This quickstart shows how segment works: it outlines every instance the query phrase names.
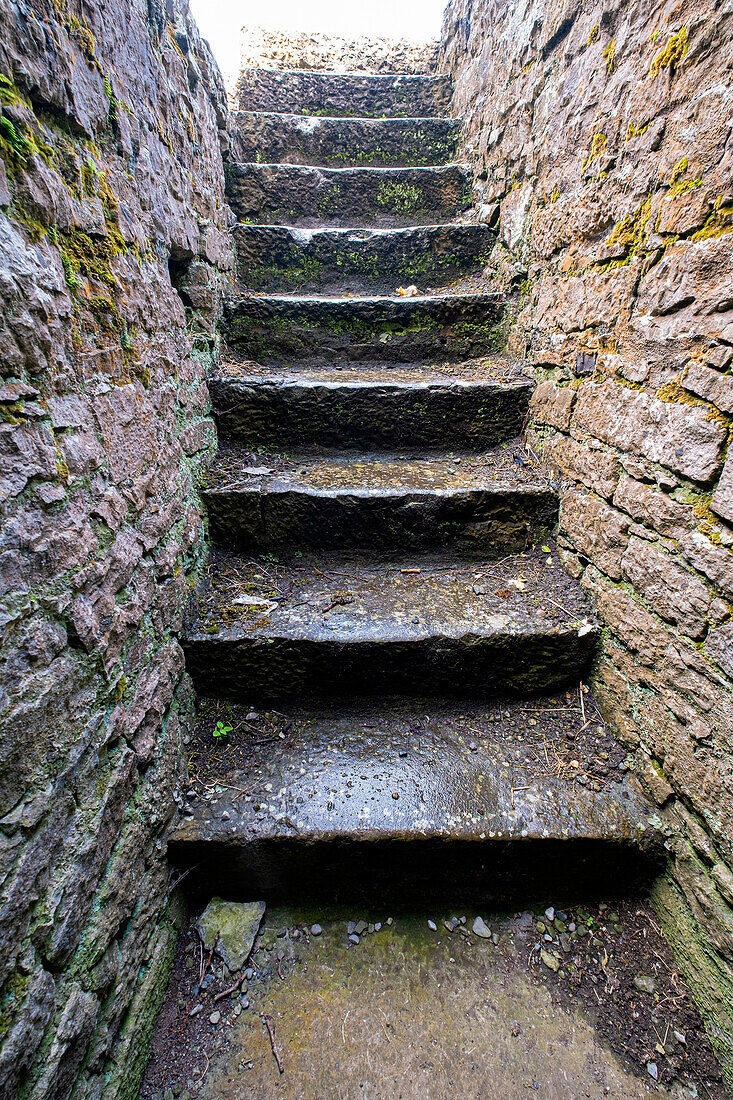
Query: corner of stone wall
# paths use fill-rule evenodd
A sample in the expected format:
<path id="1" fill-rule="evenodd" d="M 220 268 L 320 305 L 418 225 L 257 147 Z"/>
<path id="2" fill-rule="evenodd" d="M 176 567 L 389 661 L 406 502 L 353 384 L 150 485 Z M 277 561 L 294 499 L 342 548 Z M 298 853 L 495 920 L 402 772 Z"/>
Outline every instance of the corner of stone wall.
<path id="1" fill-rule="evenodd" d="M 730 202 L 731 169 L 726 150 L 728 112 L 719 76 L 733 61 L 733 16 L 705 3 L 684 15 L 661 6 L 590 8 L 555 0 L 521 8 L 492 0 L 451 0 L 446 11 L 438 69 L 454 77 L 454 113 L 464 119 L 463 154 L 476 168 L 474 199 L 481 220 L 497 226 L 503 270 L 513 261 L 527 275 L 509 336 L 509 350 L 525 357 L 538 378 L 528 426 L 529 439 L 563 484 L 558 543 L 565 565 L 593 594 L 605 626 L 592 684 L 668 834 L 669 870 L 654 890 L 654 902 L 733 1086 L 733 1029 L 730 1011 L 733 970 L 733 811 L 730 795 L 733 775 L 733 452 L 729 451 L 733 425 L 733 207 Z"/>

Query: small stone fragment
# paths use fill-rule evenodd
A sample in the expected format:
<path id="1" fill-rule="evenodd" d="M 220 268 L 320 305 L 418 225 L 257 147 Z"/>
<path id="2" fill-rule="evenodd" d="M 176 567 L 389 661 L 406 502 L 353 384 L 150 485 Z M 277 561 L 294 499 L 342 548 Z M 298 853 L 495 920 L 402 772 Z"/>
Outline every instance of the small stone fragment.
<path id="1" fill-rule="evenodd" d="M 555 911 L 554 907 L 548 907 L 545 911 L 545 916 L 549 922 L 553 922 L 555 917 Z"/>
<path id="2" fill-rule="evenodd" d="M 427 923 L 430 930 L 435 931 L 437 931 L 437 926 L 435 922 L 430 919 L 428 919 Z"/>
<path id="3" fill-rule="evenodd" d="M 225 901 L 220 898 L 213 898 L 197 922 L 196 928 L 205 946 L 209 948 L 213 945 L 218 932 L 217 951 L 232 972 L 240 970 L 244 965 L 251 951 L 266 909 L 265 902 L 238 903 Z"/>
<path id="4" fill-rule="evenodd" d="M 218 1011 L 213 1011 L 209 1017 L 209 1021 L 212 1025 L 216 1025 L 220 1022 L 221 1018 L 221 1013 Z"/>
<path id="5" fill-rule="evenodd" d="M 560 960 L 558 956 L 543 949 L 541 949 L 540 954 L 541 959 L 547 968 L 555 972 L 559 971 L 560 964 Z"/>
<path id="6" fill-rule="evenodd" d="M 648 994 L 652 994 L 656 991 L 657 985 L 656 981 L 652 977 L 644 975 L 640 975 L 634 978 L 634 986 L 639 990 Z"/>
<path id="7" fill-rule="evenodd" d="M 472 930 L 475 935 L 481 938 L 490 939 L 492 934 L 490 929 L 481 917 L 477 916 L 474 921 L 472 926 Z"/>
<path id="8" fill-rule="evenodd" d="M 323 930 L 320 924 L 316 923 L 311 926 L 310 931 L 311 935 L 315 937 L 320 936 Z"/>
<path id="9" fill-rule="evenodd" d="M 656 1081 L 658 1077 L 658 1069 L 657 1064 L 653 1062 L 649 1062 L 646 1066 L 648 1072 L 651 1077 Z"/>

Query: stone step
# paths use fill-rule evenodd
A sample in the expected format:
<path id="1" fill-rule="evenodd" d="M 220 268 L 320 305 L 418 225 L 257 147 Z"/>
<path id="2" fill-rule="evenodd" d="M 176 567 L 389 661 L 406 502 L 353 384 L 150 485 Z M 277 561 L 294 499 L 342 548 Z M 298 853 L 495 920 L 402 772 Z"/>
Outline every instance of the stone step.
<path id="1" fill-rule="evenodd" d="M 338 557 L 300 558 L 280 564 L 270 554 L 259 560 L 219 552 L 210 567 L 210 587 L 201 593 L 196 621 L 188 628 L 184 642 L 187 669 L 199 694 L 241 700 L 276 700 L 304 694 L 389 694 L 530 695 L 567 686 L 584 674 L 597 642 L 598 628 L 585 593 L 560 567 L 555 557 L 536 550 L 500 559 L 457 564 L 455 559 L 424 556 L 365 562 Z"/>
<path id="2" fill-rule="evenodd" d="M 305 115 L 322 115 L 333 117 L 418 117 L 443 115 L 447 113 L 451 95 L 451 77 L 438 75 L 376 74 L 342 74 L 304 70 L 285 71 L 281 70 L 249 69 L 241 72 L 237 88 L 239 110 L 245 111 L 286 112 Z"/>
<path id="3" fill-rule="evenodd" d="M 480 454 L 420 457 L 340 451 L 308 453 L 299 456 L 255 455 L 239 446 L 222 446 L 203 483 L 212 537 L 220 543 L 255 550 L 368 548 L 383 551 L 449 547 L 470 555 L 516 551 L 548 536 L 557 519 L 557 494 L 519 440 Z"/>
<path id="4" fill-rule="evenodd" d="M 450 221 L 471 205 L 470 177 L 466 169 L 458 165 L 415 168 L 340 168 L 330 169 L 306 166 L 253 163 L 234 163 L 227 166 L 227 199 L 236 216 L 243 221 L 311 227 L 336 226 L 399 227 Z"/>
<path id="5" fill-rule="evenodd" d="M 232 439 L 249 444 L 293 444 L 350 447 L 444 447 L 448 438 L 453 446 L 482 449 L 520 434 L 534 384 L 518 364 L 499 357 L 440 368 L 421 365 L 410 367 L 375 365 L 299 365 L 278 369 L 252 363 L 222 363 L 208 383 L 221 439 Z"/>
<path id="6" fill-rule="evenodd" d="M 277 113 L 239 111 L 233 116 L 230 131 L 231 153 L 233 160 L 337 167 L 354 166 L 405 166 L 444 165 L 455 159 L 460 126 L 455 120 L 444 118 L 404 118 L 386 119 L 334 118 Z"/>
<path id="7" fill-rule="evenodd" d="M 547 897 L 574 899 L 608 889 L 616 874 L 628 891 L 653 872 L 661 845 L 646 803 L 621 769 L 625 755 L 598 719 L 585 728 L 576 690 L 569 699 L 563 695 L 491 704 L 437 700 L 300 704 L 285 715 L 255 713 L 208 704 L 197 728 L 197 760 L 211 760 L 212 729 L 221 717 L 234 728 L 222 767 L 215 754 L 171 839 L 171 854 L 177 866 L 199 868 L 198 888 L 232 896 L 245 887 L 251 897 L 350 902 L 364 896 L 392 902 L 446 896 L 453 905 L 465 900 L 547 904 Z M 597 716 L 591 696 L 586 696 L 586 712 Z"/>
<path id="8" fill-rule="evenodd" d="M 394 293 L 398 286 L 418 285 L 422 289 L 448 285 L 462 276 L 480 273 L 488 262 L 496 236 L 484 226 L 476 224 L 423 226 L 397 229 L 340 228 L 308 229 L 279 226 L 238 224 L 234 231 L 238 276 L 243 287 L 260 290 L 336 293 Z"/>
<path id="9" fill-rule="evenodd" d="M 247 358 L 265 363 L 287 362 L 294 359 L 387 362 L 435 362 L 468 359 L 490 354 L 504 346 L 504 335 L 500 323 L 504 317 L 505 299 L 501 294 L 475 293 L 408 297 L 371 296 L 362 298 L 270 295 L 247 295 L 226 305 L 224 317 L 224 329 L 229 347 Z"/>

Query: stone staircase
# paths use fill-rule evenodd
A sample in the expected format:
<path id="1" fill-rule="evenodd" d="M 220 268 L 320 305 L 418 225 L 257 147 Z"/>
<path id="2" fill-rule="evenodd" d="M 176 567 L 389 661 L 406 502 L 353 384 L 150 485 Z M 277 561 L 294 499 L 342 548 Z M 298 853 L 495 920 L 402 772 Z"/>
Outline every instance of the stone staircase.
<path id="1" fill-rule="evenodd" d="M 197 869 L 191 878 L 200 892 L 288 899 L 442 895 L 502 901 L 606 889 L 609 881 L 631 890 L 652 871 L 657 840 L 643 800 L 624 772 L 623 755 L 607 733 L 591 696 L 579 689 L 598 642 L 599 626 L 583 591 L 563 572 L 551 541 L 558 508 L 557 489 L 520 437 L 533 386 L 525 368 L 502 353 L 505 298 L 482 279 L 494 237 L 467 214 L 470 179 L 455 161 L 459 126 L 446 116 L 450 88 L 444 77 L 347 75 L 253 71 L 242 86 L 243 110 L 234 116 L 228 198 L 237 215 L 238 286 L 224 313 L 228 354 L 210 384 L 221 448 L 204 487 L 215 550 L 186 637 L 187 665 L 199 694 L 215 701 L 205 708 L 204 741 L 223 714 L 237 732 L 186 810 L 170 846 L 176 864 Z M 265 713 L 272 736 L 253 733 Z M 417 297 L 395 293 L 411 283 L 420 288 Z"/>

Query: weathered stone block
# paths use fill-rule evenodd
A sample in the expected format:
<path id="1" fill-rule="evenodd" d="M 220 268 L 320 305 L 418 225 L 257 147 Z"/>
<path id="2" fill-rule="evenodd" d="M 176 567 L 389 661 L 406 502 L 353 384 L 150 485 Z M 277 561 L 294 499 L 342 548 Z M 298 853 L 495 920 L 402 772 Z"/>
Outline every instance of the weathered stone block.
<path id="1" fill-rule="evenodd" d="M 733 526 L 733 454 L 729 454 L 724 465 L 722 474 L 714 492 L 711 503 L 711 510 Z"/>
<path id="2" fill-rule="evenodd" d="M 562 500 L 560 515 L 560 527 L 578 550 L 590 560 L 600 570 L 616 581 L 622 578 L 621 560 L 628 543 L 627 533 L 629 522 L 622 514 L 590 494 L 579 491 L 570 491 Z"/>
<path id="3" fill-rule="evenodd" d="M 676 562 L 671 555 L 638 538 L 631 538 L 621 564 L 621 573 L 645 599 L 652 609 L 663 618 L 673 623 L 684 633 L 698 639 L 704 632 L 707 612 L 711 601 L 710 593 L 702 582 Z"/>
<path id="4" fill-rule="evenodd" d="M 618 385 L 612 382 L 590 383 L 581 386 L 576 402 L 573 421 L 575 425 L 620 450 L 643 456 L 703 484 L 709 483 L 721 469 L 722 451 L 726 437 L 725 428 L 718 422 L 708 419 L 706 408 L 661 400 L 646 392 Z"/>
<path id="5" fill-rule="evenodd" d="M 691 509 L 679 503 L 662 491 L 625 475 L 619 482 L 613 500 L 614 504 L 634 518 L 637 522 L 645 524 L 660 534 L 679 539 L 688 532 L 691 520 L 694 520 Z"/>
<path id="6" fill-rule="evenodd" d="M 539 384 L 533 393 L 530 406 L 530 417 L 534 422 L 551 426 L 564 431 L 569 426 L 575 394 L 574 388 L 567 386 L 561 387 L 549 380 Z"/>

